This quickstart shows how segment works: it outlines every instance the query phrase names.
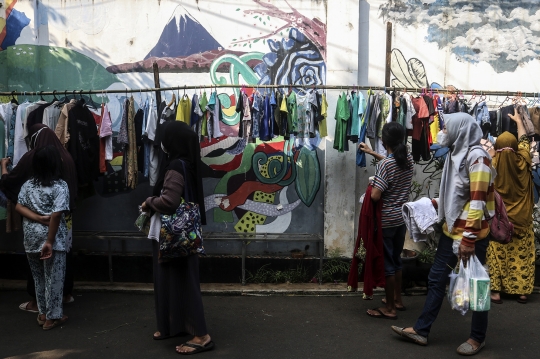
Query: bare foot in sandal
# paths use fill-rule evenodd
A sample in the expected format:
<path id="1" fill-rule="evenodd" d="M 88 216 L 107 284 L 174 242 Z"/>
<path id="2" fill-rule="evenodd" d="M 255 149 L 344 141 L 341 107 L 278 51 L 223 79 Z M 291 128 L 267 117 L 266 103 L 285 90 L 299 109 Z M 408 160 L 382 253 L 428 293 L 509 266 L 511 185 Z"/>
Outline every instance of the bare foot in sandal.
<path id="1" fill-rule="evenodd" d="M 65 314 L 61 319 L 47 319 L 44 324 L 43 327 L 44 330 L 49 330 L 54 328 L 60 326 L 66 322 L 68 318 Z"/>
<path id="2" fill-rule="evenodd" d="M 210 335 L 206 334 L 208 335 L 198 337 L 197 335 L 189 341 L 181 345 L 176 347 L 176 352 L 180 354 L 187 355 L 195 354 L 201 352 L 211 350 L 214 348 L 214 344 L 211 339 Z"/>

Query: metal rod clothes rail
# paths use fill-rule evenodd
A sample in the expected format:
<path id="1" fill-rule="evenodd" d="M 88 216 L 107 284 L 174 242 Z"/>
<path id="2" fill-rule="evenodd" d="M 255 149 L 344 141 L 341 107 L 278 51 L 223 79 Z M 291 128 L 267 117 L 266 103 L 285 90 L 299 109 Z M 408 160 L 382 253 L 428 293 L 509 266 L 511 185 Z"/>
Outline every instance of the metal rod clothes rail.
<path id="1" fill-rule="evenodd" d="M 486 95 L 509 96 L 534 97 L 538 97 L 540 93 L 536 92 L 506 91 L 463 90 L 461 89 L 441 89 L 401 87 L 364 86 L 348 85 L 319 85 L 315 86 L 311 85 L 307 86 L 285 85 L 233 85 L 229 84 L 225 85 L 218 84 L 214 85 L 190 85 L 155 88 L 144 88 L 132 89 L 132 88 L 108 90 L 70 90 L 60 91 L 56 90 L 52 91 L 6 91 L 0 92 L 0 96 L 18 96 L 65 95 L 100 94 L 125 93 L 154 92 L 189 90 L 196 89 L 229 88 L 249 88 L 272 89 L 281 88 L 285 89 L 291 87 L 307 89 L 347 90 L 372 90 L 377 91 L 394 90 L 420 93 L 423 91 L 436 93 L 453 92 L 465 95 Z"/>

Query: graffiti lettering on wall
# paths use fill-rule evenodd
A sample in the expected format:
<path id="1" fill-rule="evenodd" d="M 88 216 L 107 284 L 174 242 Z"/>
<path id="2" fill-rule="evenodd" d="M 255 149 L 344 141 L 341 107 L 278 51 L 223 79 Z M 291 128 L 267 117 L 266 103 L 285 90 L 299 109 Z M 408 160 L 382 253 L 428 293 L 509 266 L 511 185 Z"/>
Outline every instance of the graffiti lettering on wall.
<path id="1" fill-rule="evenodd" d="M 406 27 L 412 26 L 416 27 L 423 26 L 427 27 L 426 41 L 437 44 L 440 49 L 449 49 L 461 61 L 472 63 L 484 61 L 490 64 L 497 73 L 512 72 L 519 66 L 538 58 L 540 54 L 538 43 L 540 36 L 540 2 L 527 0 L 503 0 L 494 2 L 490 1 L 434 0 L 424 1 L 389 0 L 379 8 L 381 17 L 386 21 L 391 21 Z"/>

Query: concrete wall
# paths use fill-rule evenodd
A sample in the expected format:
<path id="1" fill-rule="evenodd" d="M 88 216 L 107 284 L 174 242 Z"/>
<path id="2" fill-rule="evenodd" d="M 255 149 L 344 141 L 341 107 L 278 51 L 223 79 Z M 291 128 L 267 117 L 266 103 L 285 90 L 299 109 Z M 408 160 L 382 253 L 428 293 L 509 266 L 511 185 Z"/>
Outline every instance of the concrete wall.
<path id="1" fill-rule="evenodd" d="M 207 0 L 13 0 L 1 2 L 0 39 L 0 91 L 11 91 L 141 88 L 153 86 L 152 61 L 158 61 L 162 86 L 213 84 L 294 84 L 298 77 L 304 84 L 355 85 L 381 86 L 384 82 L 386 21 L 393 21 L 392 85 L 398 88 L 454 85 L 459 88 L 539 92 L 540 83 L 533 80 L 540 75 L 539 49 L 538 45 L 540 4 L 530 1 L 450 1 L 446 0 L 402 1 L 247 0 L 218 2 Z M 335 103 L 341 91 L 328 91 L 328 137 L 312 140 L 312 150 L 298 146 L 289 151 L 289 143 L 281 137 L 269 142 L 243 145 L 237 139 L 239 117 L 234 111 L 234 99 L 238 92 L 224 88 L 219 94 L 225 116 L 221 129 L 226 136 L 219 140 L 200 144 L 207 168 L 205 182 L 209 222 L 206 231 L 240 232 L 245 231 L 284 233 L 294 238 L 295 233 L 323 234 L 326 248 L 350 257 L 356 235 L 359 210 L 358 199 L 365 189 L 374 167 L 357 168 L 355 164 L 356 149 L 342 154 L 333 149 Z M 83 202 L 77 219 L 80 228 L 131 230 L 136 213 L 133 203 L 142 201 L 151 188 L 143 181 L 139 189 L 115 197 L 101 193 Z M 435 195 L 441 158 L 435 156 L 433 160 L 422 162 L 415 168 L 415 178 L 425 195 Z M 95 102 L 107 101 L 117 129 L 120 123 L 121 103 L 126 94 L 92 96 Z M 267 185 L 275 179 L 264 171 L 270 164 L 280 167 L 288 162 L 288 170 L 277 189 Z M 253 245 L 254 252 L 285 252 L 298 244 Z M 211 249 L 217 252 L 237 252 L 236 244 L 221 244 Z M 286 209 L 268 216 L 260 210 L 265 201 L 274 211 L 280 203 Z M 499 105 L 503 99 L 492 97 L 491 106 Z M 137 101 L 146 99 L 146 95 L 134 94 Z M 297 177 L 290 183 L 292 173 L 293 166 Z M 172 92 L 163 95 L 170 101 Z"/>

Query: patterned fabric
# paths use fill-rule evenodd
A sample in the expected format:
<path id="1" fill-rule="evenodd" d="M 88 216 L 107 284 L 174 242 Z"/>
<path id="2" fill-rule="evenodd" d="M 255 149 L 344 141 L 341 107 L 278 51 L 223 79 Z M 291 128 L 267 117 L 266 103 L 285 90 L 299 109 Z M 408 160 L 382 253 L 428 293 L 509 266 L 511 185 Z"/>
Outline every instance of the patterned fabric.
<path id="1" fill-rule="evenodd" d="M 455 222 L 452 233 L 448 233 L 448 228 L 446 222 L 443 226 L 443 230 L 446 235 L 455 240 L 472 241 L 485 238 L 489 233 L 489 224 L 484 215 L 485 208 L 491 218 L 495 213 L 495 202 L 493 189 L 493 183 L 494 179 L 490 167 L 492 162 L 487 158 L 479 158 L 470 168 L 469 174 L 470 178 L 470 200 L 466 202 L 462 212 Z"/>
<path id="2" fill-rule="evenodd" d="M 195 254 L 205 255 L 203 244 L 200 212 L 198 204 L 183 201 L 174 214 L 170 215 L 161 214 L 161 227 L 159 245 L 159 261 L 163 260 L 189 256 Z"/>
<path id="3" fill-rule="evenodd" d="M 524 235 L 513 233 L 512 242 L 506 244 L 502 244 L 492 241 L 490 242 L 487 253 L 491 284 L 491 289 L 495 291 L 501 291 L 508 294 L 512 294 L 527 295 L 532 293 L 534 287 L 535 273 L 535 251 L 533 225 Z"/>
<path id="4" fill-rule="evenodd" d="M 405 224 L 402 213 L 402 206 L 408 201 L 410 188 L 413 174 L 413 161 L 410 152 L 407 157 L 410 168 L 406 170 L 399 168 L 393 156 L 388 157 L 382 160 L 377 164 L 375 172 L 375 177 L 373 182 L 373 186 L 382 192 L 381 200 L 383 201 L 382 210 L 382 228 L 395 227 Z"/>
<path id="5" fill-rule="evenodd" d="M 55 182 L 52 186 L 48 187 L 41 186 L 35 183 L 32 178 L 22 185 L 18 198 L 18 203 L 26 207 L 37 214 L 44 215 L 51 215 L 52 213 L 69 211 L 69 192 L 67 183 L 62 180 Z M 49 227 L 31 220 L 27 218 L 23 218 L 24 244 L 26 253 L 40 253 L 48 235 Z M 68 231 L 64 214 L 62 216 L 53 246 L 53 251 L 64 251 L 68 250 L 66 240 Z"/>
<path id="6" fill-rule="evenodd" d="M 40 314 L 46 314 L 46 319 L 51 320 L 61 319 L 63 316 L 63 295 L 64 281 L 66 269 L 66 252 L 62 251 L 53 251 L 52 257 L 41 261 L 39 253 L 26 253 L 35 285 L 37 305 Z"/>
<path id="7" fill-rule="evenodd" d="M 129 142 L 127 146 L 124 155 L 127 156 L 127 173 L 126 184 L 129 188 L 134 189 L 137 187 L 138 181 L 138 171 L 137 154 L 138 152 L 134 118 L 135 117 L 134 99 L 132 95 L 129 101 L 128 114 L 127 124 L 128 134 L 128 140 Z"/>

